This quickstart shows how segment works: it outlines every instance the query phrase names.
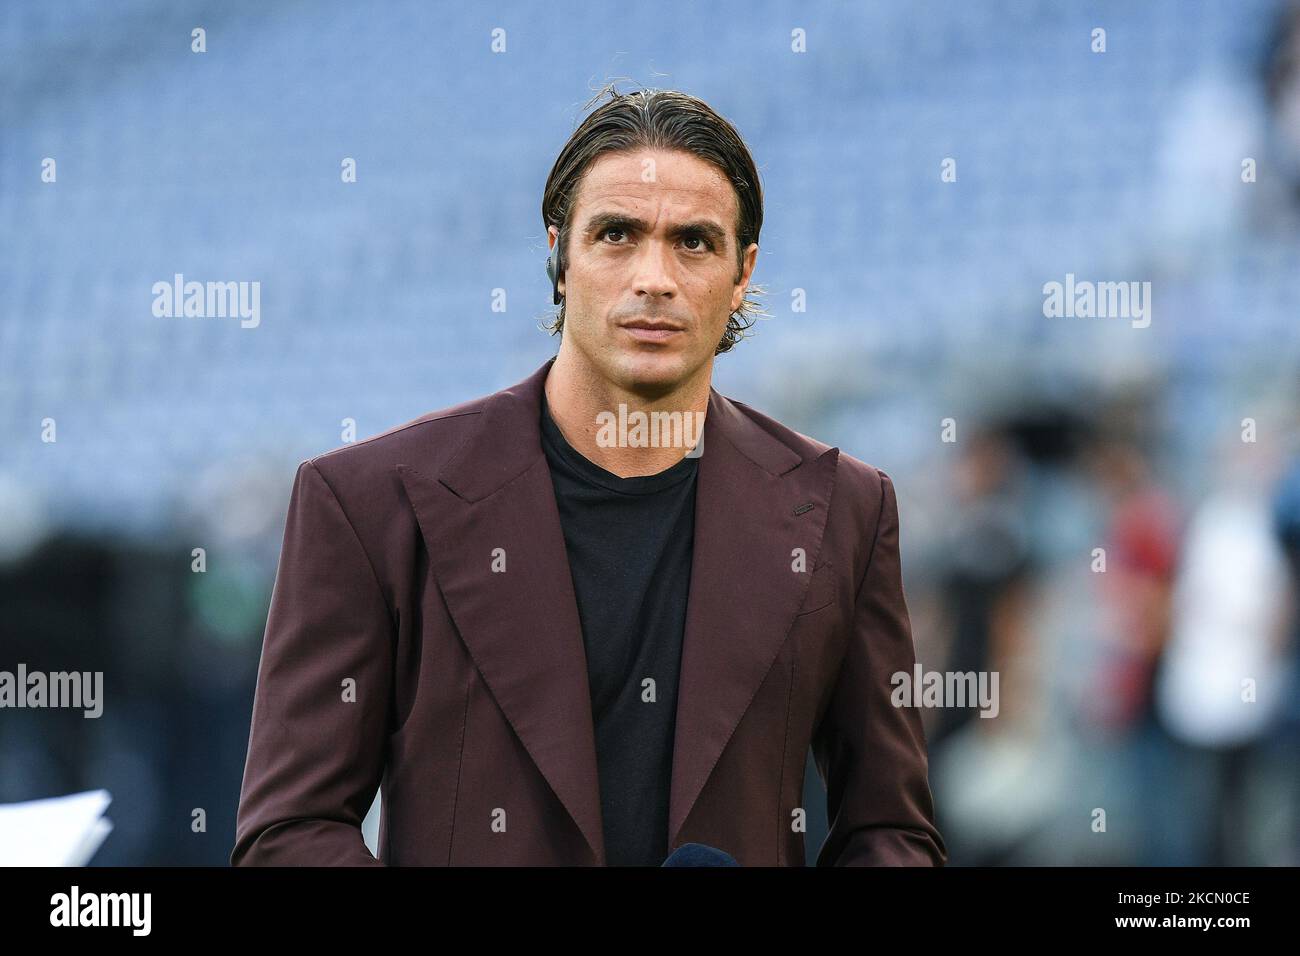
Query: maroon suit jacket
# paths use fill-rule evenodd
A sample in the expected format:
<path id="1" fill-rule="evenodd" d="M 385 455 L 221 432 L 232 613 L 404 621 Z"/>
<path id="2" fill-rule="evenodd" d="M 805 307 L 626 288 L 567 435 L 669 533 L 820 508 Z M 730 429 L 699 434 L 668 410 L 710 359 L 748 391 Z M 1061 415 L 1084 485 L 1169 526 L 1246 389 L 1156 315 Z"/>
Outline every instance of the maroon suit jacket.
<path id="1" fill-rule="evenodd" d="M 374 437 L 301 462 L 296 472 L 262 650 L 231 864 L 605 865 L 596 755 L 583 640 L 552 483 L 540 442 L 540 399 L 550 360 L 524 381 L 495 394 L 426 415 Z M 745 866 L 804 866 L 803 783 L 809 746 L 825 785 L 830 830 L 817 865 L 945 864 L 947 850 L 934 824 L 920 712 L 890 705 L 890 674 L 914 669 L 914 652 L 900 572 L 896 494 L 887 474 L 711 390 L 698 475 L 695 538 L 674 737 L 668 847 L 694 841 L 723 849 Z M 368 851 L 359 828 L 382 782 L 379 860 Z"/>

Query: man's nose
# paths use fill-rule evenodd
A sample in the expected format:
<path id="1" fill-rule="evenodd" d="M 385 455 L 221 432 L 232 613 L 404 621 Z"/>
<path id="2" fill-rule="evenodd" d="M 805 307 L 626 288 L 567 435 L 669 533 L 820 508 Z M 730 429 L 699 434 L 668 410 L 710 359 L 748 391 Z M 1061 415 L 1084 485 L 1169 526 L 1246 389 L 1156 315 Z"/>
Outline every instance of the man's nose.
<path id="1" fill-rule="evenodd" d="M 672 256 L 671 245 L 655 241 L 643 243 L 642 249 L 637 257 L 633 280 L 635 292 L 656 296 L 665 296 L 670 297 L 676 293 L 676 284 L 674 276 L 675 262 Z"/>

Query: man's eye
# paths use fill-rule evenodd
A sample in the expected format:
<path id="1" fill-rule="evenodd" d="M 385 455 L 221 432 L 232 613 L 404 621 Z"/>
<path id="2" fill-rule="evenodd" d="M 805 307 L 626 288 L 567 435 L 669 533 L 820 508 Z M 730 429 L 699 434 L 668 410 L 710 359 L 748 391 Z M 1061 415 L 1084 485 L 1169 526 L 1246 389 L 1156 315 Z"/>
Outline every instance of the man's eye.
<path id="1" fill-rule="evenodd" d="M 695 242 L 702 243 L 704 249 L 712 250 L 713 246 L 708 240 L 701 236 L 688 236 L 683 241 L 687 243 Z M 700 251 L 699 249 L 693 248 L 689 251 Z"/>
<path id="2" fill-rule="evenodd" d="M 624 230 L 619 227 L 610 227 L 602 232 L 602 237 L 607 237 L 611 234 L 624 234 Z"/>

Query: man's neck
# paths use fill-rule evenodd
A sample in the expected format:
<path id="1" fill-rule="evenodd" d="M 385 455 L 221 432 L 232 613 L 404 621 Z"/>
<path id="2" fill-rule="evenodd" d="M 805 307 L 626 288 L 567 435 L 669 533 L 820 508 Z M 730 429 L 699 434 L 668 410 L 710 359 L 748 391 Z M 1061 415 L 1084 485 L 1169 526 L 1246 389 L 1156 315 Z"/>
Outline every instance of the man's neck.
<path id="1" fill-rule="evenodd" d="M 561 348 L 543 384 L 546 400 L 552 418 L 570 445 L 590 461 L 621 478 L 657 474 L 682 460 L 701 436 L 708 405 L 712 363 L 701 369 L 701 374 L 666 393 L 649 396 L 625 389 L 603 378 L 587 363 Z M 694 438 L 689 444 L 670 443 L 662 432 L 659 447 L 644 447 L 637 441 L 632 426 L 626 429 L 632 441 L 624 441 L 621 433 L 613 443 L 607 441 L 611 431 L 607 424 L 613 420 L 625 420 L 634 426 L 638 419 L 646 422 L 654 412 L 679 413 L 683 428 L 681 434 Z M 626 419 L 620 412 L 620 404 L 626 412 Z"/>

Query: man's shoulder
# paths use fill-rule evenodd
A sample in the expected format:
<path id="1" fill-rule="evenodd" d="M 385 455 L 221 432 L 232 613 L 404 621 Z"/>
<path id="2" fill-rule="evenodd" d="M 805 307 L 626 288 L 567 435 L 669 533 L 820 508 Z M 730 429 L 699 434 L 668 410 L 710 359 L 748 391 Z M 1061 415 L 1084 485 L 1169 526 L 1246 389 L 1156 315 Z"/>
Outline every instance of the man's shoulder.
<path id="1" fill-rule="evenodd" d="M 390 476 L 395 479 L 397 465 L 404 464 L 426 471 L 434 471 L 458 449 L 478 420 L 493 394 L 488 394 L 450 406 L 428 412 L 368 437 L 324 452 L 308 459 L 304 463 L 316 468 L 331 485 L 362 485 Z"/>
<path id="2" fill-rule="evenodd" d="M 854 498 L 865 496 L 868 500 L 878 504 L 884 473 L 876 466 L 816 438 L 795 430 L 769 415 L 737 399 L 727 398 L 729 402 L 752 423 L 791 449 L 805 461 L 815 460 L 835 448 L 837 452 L 837 487 L 846 487 Z"/>

